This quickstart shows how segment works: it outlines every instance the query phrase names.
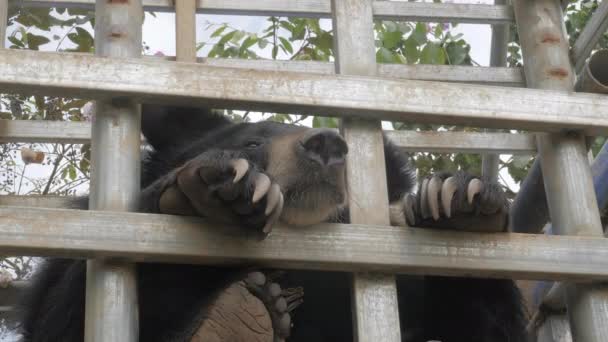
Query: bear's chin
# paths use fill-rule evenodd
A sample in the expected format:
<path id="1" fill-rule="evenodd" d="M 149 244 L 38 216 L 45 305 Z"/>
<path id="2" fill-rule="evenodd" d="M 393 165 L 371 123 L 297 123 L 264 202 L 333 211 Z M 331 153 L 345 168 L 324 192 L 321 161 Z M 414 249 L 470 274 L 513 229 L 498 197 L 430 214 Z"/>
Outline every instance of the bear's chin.
<path id="1" fill-rule="evenodd" d="M 334 184 L 326 183 L 323 183 L 298 189 L 292 189 L 285 193 L 285 202 L 281 218 L 282 221 L 290 225 L 303 226 L 316 224 L 326 221 L 337 213 L 339 208 L 343 206 L 345 202 L 346 195 L 342 188 Z"/>

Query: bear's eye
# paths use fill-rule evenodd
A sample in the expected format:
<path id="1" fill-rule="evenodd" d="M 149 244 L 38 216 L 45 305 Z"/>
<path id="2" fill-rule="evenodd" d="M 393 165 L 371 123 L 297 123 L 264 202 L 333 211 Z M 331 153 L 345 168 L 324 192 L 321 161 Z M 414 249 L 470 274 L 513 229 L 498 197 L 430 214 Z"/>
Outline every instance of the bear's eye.
<path id="1" fill-rule="evenodd" d="M 258 147 L 262 144 L 260 142 L 256 141 L 248 141 L 245 145 L 246 148 L 253 149 Z"/>

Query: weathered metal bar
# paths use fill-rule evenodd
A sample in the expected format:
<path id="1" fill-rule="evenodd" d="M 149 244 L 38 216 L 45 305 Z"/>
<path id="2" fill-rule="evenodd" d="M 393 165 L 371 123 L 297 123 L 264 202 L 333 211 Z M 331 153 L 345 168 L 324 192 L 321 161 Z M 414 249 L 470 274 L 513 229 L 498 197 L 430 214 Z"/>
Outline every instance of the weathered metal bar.
<path id="1" fill-rule="evenodd" d="M 494 66 L 505 67 L 507 63 L 507 45 L 509 41 L 509 27 L 503 24 L 504 25 L 493 25 L 492 28 L 491 49 L 490 56 L 490 66 Z M 494 181 L 498 179 L 499 165 L 500 160 L 498 154 L 484 154 L 482 157 L 482 175 L 485 179 L 494 180 Z M 495 0 L 494 5 L 506 5 L 506 0 Z"/>
<path id="2" fill-rule="evenodd" d="M 526 279 L 570 280 L 575 281 L 608 280 L 608 239 L 583 236 L 541 236 L 529 234 L 505 233 L 490 234 L 446 231 L 374 225 L 357 225 L 323 224 L 305 228 L 282 226 L 276 227 L 268 238 L 261 242 L 244 229 L 209 223 L 199 218 L 149 214 L 53 209 L 8 207 L 1 206 L 0 211 L 0 248 L 8 254 L 18 255 L 53 256 L 81 258 L 120 258 L 145 262 L 174 262 L 203 264 L 236 263 L 253 263 L 272 267 L 319 270 L 390 272 L 408 274 L 425 274 Z"/>
<path id="3" fill-rule="evenodd" d="M 514 20 L 512 7 L 502 4 L 489 5 L 473 4 L 439 3 L 410 2 L 390 1 L 374 1 L 373 5 L 374 17 L 378 19 L 405 21 L 430 22 L 454 22 L 484 24 L 499 24 L 512 23 Z"/>
<path id="4" fill-rule="evenodd" d="M 178 62 L 196 62 L 196 0 L 182 0 L 180 1 L 175 1 L 176 25 L 176 57 Z"/>
<path id="5" fill-rule="evenodd" d="M 577 235 L 603 236 L 597 203 L 594 195 L 584 136 L 578 133 L 571 132 L 566 134 L 539 134 L 538 139 L 540 161 L 553 227 L 558 234 Z M 568 43 L 562 22 L 563 15 L 560 2 L 556 0 L 514 0 L 513 2 L 524 62 L 524 69 L 528 86 L 533 88 L 552 89 L 566 91 L 574 91 L 574 71 L 570 63 L 568 53 Z M 605 341 L 608 334 L 608 315 L 596 309 L 598 305 L 608 299 L 604 290 L 590 291 L 579 286 L 569 285 L 567 292 L 570 314 L 570 319 L 574 342 L 596 342 Z"/>
<path id="6" fill-rule="evenodd" d="M 584 66 L 586 61 L 602 36 L 608 29 L 608 2 L 603 1 L 599 3 L 598 7 L 589 20 L 576 41 L 571 52 L 575 70 L 577 74 L 580 73 Z"/>
<path id="7" fill-rule="evenodd" d="M 348 190 L 350 221 L 356 224 L 375 224 L 386 225 L 390 224 L 382 131 L 380 121 L 346 119 L 341 121 L 341 130 L 352 151 L 346 157 L 346 175 Z M 395 275 L 360 273 L 353 274 L 352 291 L 354 340 L 361 342 L 373 342 L 377 341 L 396 342 L 401 341 L 401 334 L 396 282 Z M 344 75 L 374 76 L 377 72 L 374 43 L 372 0 L 332 0 L 334 39 L 334 49 L 336 56 L 336 73 Z"/>
<path id="8" fill-rule="evenodd" d="M 535 138 L 533 134 L 524 133 L 520 134 L 500 133 L 460 132 L 392 131 L 385 131 L 385 133 L 395 144 L 408 151 L 414 152 L 418 151 L 450 153 L 479 153 L 490 152 L 512 154 L 536 154 Z M 90 142 L 90 123 L 80 122 L 36 121 L 0 120 L 0 142 L 36 142 L 84 144 Z"/>
<path id="9" fill-rule="evenodd" d="M 90 142 L 91 131 L 91 127 L 90 123 L 84 122 L 46 121 L 39 120 L 33 121 L 27 120 L 0 120 L 0 142 L 46 142 L 82 144 Z"/>
<path id="10" fill-rule="evenodd" d="M 128 98 L 117 98 L 95 102 L 95 118 L 92 125 L 91 181 L 90 185 L 89 208 L 97 210 L 132 211 L 138 208 L 140 176 L 140 105 Z M 85 341 L 90 342 L 119 341 L 124 342 L 137 342 L 139 337 L 137 285 L 134 264 L 115 260 L 92 259 L 87 261 L 85 320 Z M 115 1 L 97 0 L 95 10 L 95 54 L 102 57 L 131 58 L 141 55 L 143 12 L 141 0 Z M 118 59 L 113 59 L 114 64 L 120 63 Z M 109 73 L 108 77 L 113 78 L 117 76 Z"/>
<path id="11" fill-rule="evenodd" d="M 11 50 L 0 51 L 0 91 L 49 93 L 86 98 L 106 99 L 118 96 L 134 97 L 144 102 L 178 103 L 182 105 L 209 105 L 219 108 L 245 108 L 249 110 L 280 111 L 426 123 L 473 125 L 500 128 L 515 128 L 542 131 L 560 131 L 564 129 L 580 129 L 591 135 L 608 132 L 608 99 L 604 96 L 589 94 L 573 94 L 565 92 L 470 85 L 408 80 L 400 81 L 374 77 L 330 76 L 313 74 L 261 71 L 212 67 L 191 63 L 177 63 L 130 59 L 115 60 L 90 56 Z M 427 101 L 433 97 L 432 107 Z"/>
<path id="12" fill-rule="evenodd" d="M 26 196 L 10 195 L 0 195 L 0 205 L 5 206 L 35 207 L 67 209 L 77 209 L 77 207 L 73 201 L 73 198 L 66 196 L 53 196 L 49 195 L 43 196 L 30 195 Z"/>
<path id="13" fill-rule="evenodd" d="M 6 1 L 2 1 L 1 3 L 0 1 L 0 49 L 4 48 L 5 46 L 6 37 L 6 33 L 8 17 L 8 4 Z"/>
<path id="14" fill-rule="evenodd" d="M 383 1 L 374 1 L 373 6 L 374 16 L 379 19 L 384 19 L 406 21 L 429 21 L 434 22 L 443 21 L 492 24 L 513 22 L 512 7 L 506 6 L 454 4 L 450 3 L 438 4 L 424 4 Z M 331 0 L 251 0 L 247 1 L 233 0 L 196 0 L 197 13 L 240 15 L 262 15 L 314 17 L 331 17 Z M 27 6 L 37 6 L 78 7 L 91 8 L 95 0 L 19 0 L 20 4 Z M 173 11 L 173 0 L 143 0 L 144 9 L 151 11 Z"/>

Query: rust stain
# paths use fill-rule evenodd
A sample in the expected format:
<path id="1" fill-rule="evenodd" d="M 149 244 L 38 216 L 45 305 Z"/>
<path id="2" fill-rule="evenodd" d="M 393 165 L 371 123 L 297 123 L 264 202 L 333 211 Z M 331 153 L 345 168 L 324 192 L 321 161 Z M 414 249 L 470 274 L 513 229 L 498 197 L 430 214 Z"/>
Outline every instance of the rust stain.
<path id="1" fill-rule="evenodd" d="M 569 72 L 563 68 L 555 67 L 557 68 L 552 68 L 547 71 L 548 75 L 560 79 L 564 79 L 569 76 Z"/>
<path id="2" fill-rule="evenodd" d="M 122 37 L 122 33 L 120 32 L 111 32 L 109 35 L 109 37 L 114 38 L 118 38 Z"/>
<path id="3" fill-rule="evenodd" d="M 556 44 L 560 43 L 561 40 L 559 36 L 549 33 L 547 33 L 542 36 L 541 42 L 544 43 Z"/>

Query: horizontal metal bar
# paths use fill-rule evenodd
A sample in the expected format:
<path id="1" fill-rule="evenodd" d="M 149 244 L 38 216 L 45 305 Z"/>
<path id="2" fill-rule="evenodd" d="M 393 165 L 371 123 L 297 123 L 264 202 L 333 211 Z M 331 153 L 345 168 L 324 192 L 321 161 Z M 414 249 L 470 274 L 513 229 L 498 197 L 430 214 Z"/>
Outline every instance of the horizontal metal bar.
<path id="1" fill-rule="evenodd" d="M 387 136 L 398 146 L 408 151 L 415 152 L 420 151 L 429 152 L 452 153 L 494 153 L 517 154 L 536 154 L 536 148 L 535 138 L 533 134 L 520 134 L 480 132 L 425 132 L 403 131 L 386 131 Z"/>
<path id="2" fill-rule="evenodd" d="M 44 195 L 29 195 L 25 196 L 21 195 L 0 195 L 0 206 L 34 207 L 45 208 L 70 209 L 78 209 L 78 205 L 74 201 L 73 197 L 66 196 Z"/>
<path id="3" fill-rule="evenodd" d="M 90 123 L 84 122 L 60 121 L 46 121 L 38 120 L 34 121 L 18 120 L 0 120 L 0 142 L 29 142 L 27 143 L 40 142 L 71 143 L 79 144 L 90 143 L 91 127 Z"/>
<path id="4" fill-rule="evenodd" d="M 442 3 L 420 3 L 385 1 L 375 1 L 373 5 L 374 18 L 381 19 L 406 21 L 455 22 L 492 24 L 509 23 L 514 21 L 512 8 L 510 6 Z M 246 1 L 238 0 L 197 0 L 197 12 L 211 14 L 246 15 L 269 16 L 331 17 L 331 0 L 250 0 Z M 27 6 L 41 6 L 94 8 L 94 0 L 8 0 Z M 143 0 L 145 11 L 174 12 L 173 0 Z"/>
<path id="5" fill-rule="evenodd" d="M 514 22 L 513 10 L 511 6 L 505 5 L 460 4 L 450 3 L 401 2 L 399 1 L 375 1 L 373 5 L 374 16 L 378 19 L 393 20 L 431 22 L 455 22 L 485 24 L 505 24 Z"/>
<path id="6" fill-rule="evenodd" d="M 207 105 L 212 107 L 283 112 L 435 124 L 445 124 L 544 131 L 581 130 L 590 135 L 601 135 L 608 132 L 608 97 L 592 94 L 575 94 L 566 92 L 471 85 L 409 80 L 405 81 L 371 77 L 335 76 L 301 73 L 261 71 L 212 67 L 198 64 L 129 59 L 114 59 L 91 56 L 19 50 L 0 51 L 0 91 L 105 99 L 120 97 L 133 97 L 141 102 L 156 103 L 175 103 L 183 105 Z"/>
<path id="7" fill-rule="evenodd" d="M 386 131 L 387 136 L 396 144 L 408 151 L 419 151 L 451 153 L 455 152 L 470 153 L 480 153 L 491 152 L 515 154 L 533 154 L 537 151 L 533 134 L 488 133 L 468 132 L 429 132 L 407 131 Z M 36 142 L 77 143 L 84 144 L 90 142 L 90 123 L 80 122 L 36 121 L 20 121 L 0 120 L 0 142 Z"/>
<path id="8" fill-rule="evenodd" d="M 522 68 L 490 67 L 454 66 L 444 65 L 431 65 L 377 64 L 377 72 L 379 76 L 390 78 L 454 82 L 521 87 L 525 86 Z M 239 59 L 199 58 L 198 61 L 203 64 L 212 66 L 242 68 L 260 70 L 315 73 L 329 75 L 335 75 L 335 67 L 334 63 L 327 62 L 305 61 L 248 60 Z"/>
<path id="9" fill-rule="evenodd" d="M 365 270 L 394 273 L 452 275 L 526 279 L 578 280 L 608 280 L 608 238 L 544 236 L 510 233 L 490 234 L 412 229 L 388 226 L 324 224 L 304 228 L 277 227 L 267 239 L 261 242 L 243 230 L 222 225 L 214 225 L 197 218 L 165 215 L 12 207 L 0 207 L 0 247 L 6 254 L 74 257 L 81 258 L 116 257 L 142 261 L 193 263 L 252 263 L 270 267 L 324 270 L 359 271 Z"/>
<path id="10" fill-rule="evenodd" d="M 572 48 L 571 53 L 576 73 L 580 73 L 584 66 L 587 59 L 588 58 L 600 39 L 608 29 L 608 2 L 602 1 L 585 26 Z"/>

